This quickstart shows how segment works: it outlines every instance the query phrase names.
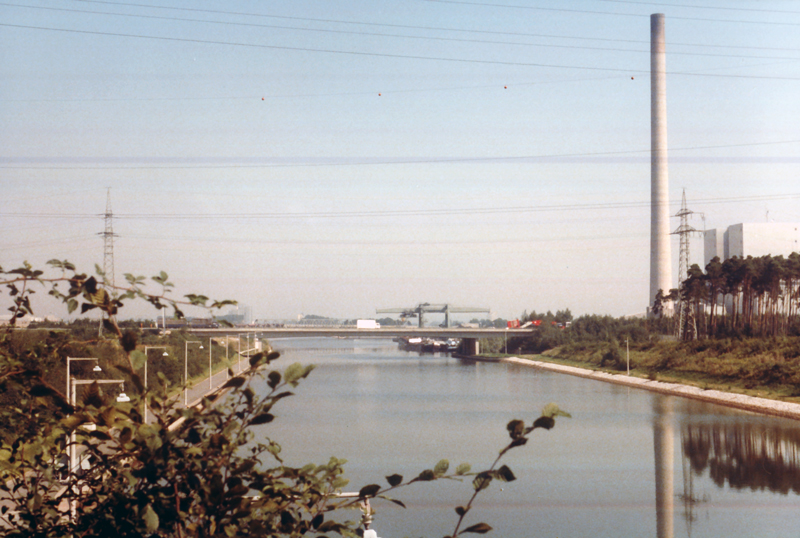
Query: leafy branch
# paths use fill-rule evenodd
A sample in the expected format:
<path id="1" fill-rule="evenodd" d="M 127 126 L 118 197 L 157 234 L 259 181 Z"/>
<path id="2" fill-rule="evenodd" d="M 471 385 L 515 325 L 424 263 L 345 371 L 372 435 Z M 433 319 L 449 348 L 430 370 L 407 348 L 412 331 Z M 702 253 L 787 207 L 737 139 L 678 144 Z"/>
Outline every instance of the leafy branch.
<path id="1" fill-rule="evenodd" d="M 53 259 L 47 262 L 48 266 L 61 271 L 61 276 L 45 277 L 44 271 L 34 270 L 27 261 L 21 267 L 7 271 L 0 268 L 0 286 L 7 286 L 10 296 L 15 298 L 13 306 L 9 308 L 13 314 L 9 325 L 13 326 L 17 320 L 33 313 L 29 297 L 35 292 L 29 288 L 29 284 L 38 283 L 47 288 L 49 295 L 65 304 L 70 315 L 80 307 L 82 314 L 94 309 L 100 309 L 106 316 L 105 327 L 118 337 L 123 336 L 114 318 L 126 300 L 142 299 L 158 309 L 170 307 L 174 310 L 174 314 L 178 319 L 185 317 L 181 307 L 188 306 L 197 306 L 209 309 L 217 309 L 237 303 L 232 300 L 211 300 L 206 296 L 194 294 L 186 294 L 183 299 L 175 299 L 170 295 L 174 286 L 168 279 L 168 275 L 163 271 L 150 279 L 161 287 L 160 293 L 155 293 L 144 290 L 147 280 L 144 276 L 124 275 L 128 286 L 112 286 L 101 282 L 93 276 L 78 272 L 73 264 L 65 260 Z M 99 277 L 104 277 L 102 269 L 97 265 L 96 271 Z M 68 289 L 62 291 L 59 284 L 67 284 Z"/>
<path id="2" fill-rule="evenodd" d="M 171 305 L 179 317 L 184 305 L 218 308 L 234 301 L 211 301 L 207 296 L 190 294 L 179 300 L 170 296 L 174 287 L 164 272 L 149 279 L 161 288 L 156 294 L 145 290 L 146 277 L 127 275 L 125 287 L 103 287 L 96 278 L 78 272 L 70 262 L 53 260 L 48 263 L 63 274 L 50 277 L 26 264 L 11 271 L 0 270 L 0 282 L 14 299 L 13 321 L 30 314 L 31 283 L 43 285 L 53 297 L 63 302 L 69 311 L 102 310 L 131 367 L 122 369 L 138 390 L 129 403 L 119 403 L 103 395 L 98 384 L 88 385 L 81 401 L 73 405 L 44 378 L 43 372 L 24 361 L 59 355 L 54 345 L 25 355 L 11 342 L 11 331 L 0 332 L 0 395 L 11 395 L 10 405 L 0 406 L 0 423 L 13 425 L 8 438 L 0 438 L 0 496 L 8 501 L 0 505 L 0 522 L 12 537 L 109 536 L 233 536 L 312 536 L 323 538 L 332 532 L 347 538 L 357 538 L 359 524 L 366 526 L 372 514 L 368 499 L 383 498 L 405 508 L 405 503 L 388 495 L 398 489 L 419 482 L 471 477 L 474 491 L 468 501 L 455 509 L 458 519 L 450 538 L 469 533 L 484 534 L 492 529 L 484 522 L 461 528 L 478 495 L 494 481 L 515 481 L 513 471 L 499 462 L 510 450 L 525 445 L 535 428 L 553 429 L 556 417 L 570 415 L 550 403 L 530 427 L 515 419 L 506 426 L 511 439 L 487 470 L 473 473 L 469 464 L 460 464 L 453 472 L 447 459 L 407 480 L 397 473 L 386 476 L 387 485 L 370 484 L 361 488 L 354 499 L 337 497 L 348 482 L 344 477 L 344 461 L 334 458 L 321 465 L 287 466 L 278 443 L 266 436 L 265 430 L 275 419 L 274 406 L 293 394 L 293 390 L 315 367 L 291 364 L 282 371 L 273 368 L 278 352 L 259 353 L 249 358 L 249 368 L 237 376 L 231 371 L 220 392 L 204 398 L 200 406 L 185 408 L 169 395 L 167 377 L 158 371 L 160 383 L 145 390 L 130 357 L 137 344 L 135 335 L 121 332 L 114 319 L 124 302 L 141 299 L 158 308 Z M 56 463 L 65 450 L 75 446 L 93 463 L 80 477 L 73 473 L 59 478 Z M 367 512 L 359 523 L 331 516 L 335 511 L 360 507 Z M 251 387 L 253 380 L 263 377 L 267 390 Z M 144 405 L 153 413 L 154 421 L 143 421 Z"/>
<path id="3" fill-rule="evenodd" d="M 571 417 L 569 413 L 560 409 L 554 402 L 545 406 L 540 417 L 535 420 L 532 425 L 526 427 L 524 421 L 516 419 L 508 422 L 507 429 L 512 441 L 500 451 L 496 459 L 487 470 L 473 473 L 469 464 L 460 464 L 454 473 L 448 475 L 449 461 L 445 459 L 441 460 L 431 469 L 425 470 L 411 480 L 405 481 L 402 475 L 396 474 L 385 477 L 390 487 L 383 487 L 377 484 L 371 484 L 361 488 L 358 495 L 358 500 L 338 505 L 337 508 L 346 507 L 358 502 L 377 497 L 386 499 L 405 508 L 402 502 L 385 496 L 391 491 L 418 482 L 425 482 L 443 479 L 452 479 L 459 480 L 466 476 L 474 476 L 472 483 L 474 492 L 466 504 L 455 508 L 458 518 L 453 534 L 444 538 L 454 538 L 462 534 L 470 533 L 485 534 L 493 528 L 485 523 L 478 523 L 459 531 L 463 522 L 478 495 L 489 487 L 492 481 L 510 482 L 517 479 L 509 467 L 504 465 L 497 468 L 500 461 L 510 450 L 527 444 L 530 433 L 539 428 L 550 430 L 555 426 L 555 417 Z"/>

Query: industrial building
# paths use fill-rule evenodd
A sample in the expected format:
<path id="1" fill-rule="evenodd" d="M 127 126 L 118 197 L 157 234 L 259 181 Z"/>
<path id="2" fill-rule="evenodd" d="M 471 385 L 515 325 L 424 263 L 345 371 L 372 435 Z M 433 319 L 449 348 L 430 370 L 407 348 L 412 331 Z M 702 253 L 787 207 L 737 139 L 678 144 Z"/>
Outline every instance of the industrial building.
<path id="1" fill-rule="evenodd" d="M 242 305 L 230 310 L 226 315 L 216 316 L 216 320 L 226 321 L 235 326 L 244 325 L 249 325 L 253 323 L 252 308 L 253 307 Z"/>
<path id="2" fill-rule="evenodd" d="M 780 255 L 787 256 L 793 252 L 800 252 L 800 223 L 741 223 L 729 226 L 726 230 L 714 229 L 704 232 L 704 267 L 716 256 L 722 261 L 734 257 L 745 258 L 749 256 L 758 257 L 769 255 L 776 256 Z"/>

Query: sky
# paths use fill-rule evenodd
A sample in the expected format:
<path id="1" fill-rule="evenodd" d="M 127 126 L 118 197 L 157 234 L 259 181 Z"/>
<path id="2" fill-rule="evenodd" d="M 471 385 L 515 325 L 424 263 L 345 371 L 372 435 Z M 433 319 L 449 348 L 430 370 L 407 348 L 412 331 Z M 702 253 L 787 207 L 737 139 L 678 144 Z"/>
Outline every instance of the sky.
<path id="1" fill-rule="evenodd" d="M 695 229 L 713 229 L 743 222 L 800 222 L 800 6 L 790 1 L 629 1 L 625 0 L 403 1 L 123 1 L 20 0 L 0 3 L 0 266 L 7 270 L 26 261 L 39 268 L 49 259 L 67 259 L 87 273 L 103 263 L 106 202 L 111 199 L 115 277 L 168 273 L 178 296 L 195 292 L 249 306 L 257 319 L 291 319 L 310 314 L 347 318 L 375 318 L 375 309 L 413 306 L 423 302 L 490 308 L 492 317 L 514 318 L 526 311 L 569 310 L 574 314 L 630 315 L 645 312 L 649 290 L 650 196 L 650 14 L 665 13 L 671 214 L 677 214 L 684 189 Z M 40 298 L 35 313 L 63 316 L 63 309 Z M 692 239 L 690 263 L 703 264 L 702 239 Z M 133 305 L 122 316 L 151 317 L 153 310 Z M 678 279 L 678 237 L 673 235 L 673 281 Z"/>

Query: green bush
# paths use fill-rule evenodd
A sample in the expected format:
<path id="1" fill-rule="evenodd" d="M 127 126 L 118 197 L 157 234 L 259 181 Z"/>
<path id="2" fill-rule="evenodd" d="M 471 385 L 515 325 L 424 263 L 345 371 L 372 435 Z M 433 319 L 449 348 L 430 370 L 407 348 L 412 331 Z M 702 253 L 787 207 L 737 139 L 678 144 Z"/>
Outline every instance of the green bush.
<path id="1" fill-rule="evenodd" d="M 614 340 L 609 344 L 608 349 L 603 355 L 600 362 L 600 367 L 610 367 L 619 370 L 626 370 L 627 366 L 627 362 L 625 357 L 621 351 L 619 344 Z"/>
<path id="2" fill-rule="evenodd" d="M 464 505 L 454 508 L 458 515 L 452 537 L 468 533 L 484 534 L 492 528 L 484 522 L 460 528 L 477 495 L 493 483 L 516 480 L 512 470 L 498 462 L 508 451 L 525 445 L 535 429 L 553 429 L 557 417 L 570 415 L 549 403 L 531 425 L 515 419 L 506 425 L 510 440 L 487 470 L 474 472 L 464 463 L 451 472 L 446 459 L 410 478 L 389 473 L 384 484 L 370 484 L 360 488 L 356 498 L 344 499 L 335 496 L 346 484 L 342 461 L 332 457 L 325 465 L 286 466 L 279 444 L 268 438 L 254 438 L 253 427 L 272 423 L 274 409 L 314 368 L 294 363 L 281 372 L 271 368 L 279 353 L 258 353 L 249 359 L 245 372 L 226 381 L 222 392 L 204 399 L 201 406 L 183 408 L 166 392 L 169 382 L 164 372 L 157 372 L 158 381 L 145 388 L 132 360 L 137 344 L 137 333 L 121 330 L 114 318 L 122 303 L 66 262 L 54 261 L 50 264 L 68 274 L 47 279 L 28 266 L 0 273 L 0 284 L 11 290 L 15 305 L 12 321 L 31 313 L 28 298 L 16 283 L 52 285 L 50 293 L 67 304 L 69 311 L 100 308 L 111 338 L 93 343 L 110 362 L 122 355 L 118 370 L 143 396 L 134 395 L 130 403 L 115 402 L 96 384 L 89 385 L 80 401 L 72 402 L 47 379 L 41 364 L 61 365 L 62 358 L 87 342 L 74 343 L 68 336 L 48 334 L 44 338 L 15 342 L 12 330 L 0 331 L 0 397 L 12 397 L 11 404 L 0 406 L 0 424 L 8 425 L 7 437 L 0 440 L 0 522 L 5 536 L 14 538 L 79 536 L 89 538 L 200 537 L 320 537 L 336 534 L 349 538 L 357 538 L 361 521 L 345 520 L 333 512 L 358 507 L 362 502 L 413 483 L 470 477 L 472 495 Z M 144 278 L 125 275 L 130 287 L 121 295 L 127 300 L 141 298 L 160 308 L 165 301 L 177 310 L 183 304 L 168 298 L 168 276 L 163 273 L 152 279 L 165 288 L 161 294 L 147 294 L 141 288 Z M 80 449 L 92 464 L 80 475 L 68 472 L 64 484 L 56 465 L 65 452 Z M 268 389 L 258 395 L 249 382 L 263 375 Z M 144 423 L 142 407 L 146 405 L 156 420 Z M 187 296 L 192 304 L 207 302 L 203 296 Z M 65 294 L 57 289 L 57 283 L 68 283 L 70 289 Z M 215 308 L 230 303 L 225 301 L 212 304 Z"/>

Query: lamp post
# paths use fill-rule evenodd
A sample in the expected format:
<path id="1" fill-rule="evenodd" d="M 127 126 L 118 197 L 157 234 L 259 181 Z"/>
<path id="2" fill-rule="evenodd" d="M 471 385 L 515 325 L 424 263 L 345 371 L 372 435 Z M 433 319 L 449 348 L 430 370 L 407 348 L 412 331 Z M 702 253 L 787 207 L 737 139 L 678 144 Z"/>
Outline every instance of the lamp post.
<path id="1" fill-rule="evenodd" d="M 248 331 L 247 336 L 247 346 L 246 351 L 248 354 L 248 360 L 251 355 L 250 338 L 250 334 Z M 240 374 L 241 372 L 241 364 L 240 366 Z"/>
<path id="2" fill-rule="evenodd" d="M 124 380 L 117 379 L 111 380 L 86 380 L 68 379 L 69 386 L 71 387 L 71 392 L 68 396 L 71 406 L 75 407 L 77 400 L 77 385 L 98 384 L 114 384 L 118 383 L 122 385 L 123 391 L 117 399 L 118 402 L 126 402 L 131 400 L 124 392 Z M 76 471 L 76 461 L 77 457 L 76 450 L 76 434 L 74 429 L 71 435 L 69 466 L 69 475 Z M 76 513 L 76 507 L 74 499 L 70 501 L 70 509 L 71 517 L 73 521 Z M 74 357 L 72 360 L 76 360 Z"/>
<path id="3" fill-rule="evenodd" d="M 630 370 L 629 349 L 629 340 L 630 339 L 626 338 L 626 355 L 627 371 L 627 375 L 630 376 Z"/>
<path id="4" fill-rule="evenodd" d="M 70 390 L 71 368 L 70 366 L 72 361 L 93 361 L 97 362 L 99 360 L 96 358 L 87 358 L 71 357 L 67 357 L 67 373 L 66 390 L 66 394 L 67 398 L 70 398 Z M 92 371 L 98 372 L 102 370 L 97 363 Z"/>
<path id="5" fill-rule="evenodd" d="M 203 349 L 202 343 L 199 341 L 185 341 L 185 361 L 184 384 L 184 406 L 187 407 L 188 405 L 188 344 L 200 344 L 200 349 Z"/>
<path id="6" fill-rule="evenodd" d="M 229 373 L 230 369 L 229 360 L 229 336 L 230 335 L 226 334 L 226 382 L 229 378 Z"/>
<path id="7" fill-rule="evenodd" d="M 212 375 L 212 343 L 213 341 L 211 337 L 209 337 L 209 390 L 213 390 Z"/>
<path id="8" fill-rule="evenodd" d="M 98 362 L 98 358 L 74 357 L 67 357 L 66 388 L 66 396 L 73 408 L 76 402 L 75 389 L 76 380 L 72 380 L 71 371 L 71 361 L 93 361 Z M 76 439 L 74 430 L 70 437 L 71 441 L 69 449 L 69 462 L 68 473 L 71 474 L 74 468 L 75 454 L 75 447 Z M 75 510 L 75 506 L 71 501 L 70 506 L 71 516 L 74 520 Z M 93 371 L 97 372 L 102 370 L 99 366 L 99 364 L 95 364 Z"/>
<path id="9" fill-rule="evenodd" d="M 164 349 L 162 356 L 169 356 L 165 346 L 145 346 L 145 357 L 146 357 L 144 369 L 144 387 L 146 392 L 148 385 L 148 360 L 149 358 L 148 353 L 149 349 Z M 147 424 L 148 420 L 148 409 L 147 402 L 145 396 L 144 405 L 144 423 Z"/>

